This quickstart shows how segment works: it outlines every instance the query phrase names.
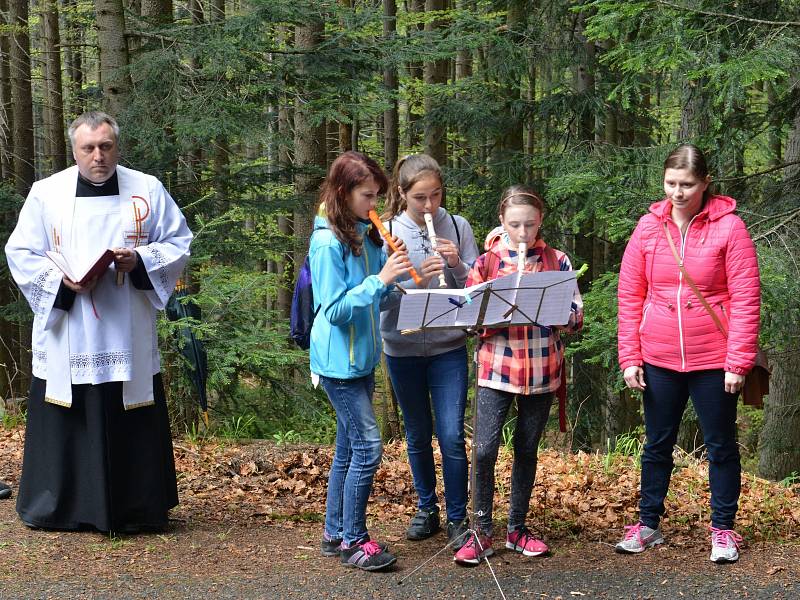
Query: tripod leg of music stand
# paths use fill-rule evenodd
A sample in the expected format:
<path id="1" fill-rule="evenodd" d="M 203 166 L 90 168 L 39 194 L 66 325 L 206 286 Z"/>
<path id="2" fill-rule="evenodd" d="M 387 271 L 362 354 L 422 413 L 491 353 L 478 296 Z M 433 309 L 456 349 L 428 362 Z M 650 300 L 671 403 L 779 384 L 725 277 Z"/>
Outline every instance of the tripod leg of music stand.
<path id="1" fill-rule="evenodd" d="M 470 497 L 471 513 L 470 529 L 477 532 L 477 515 L 475 505 L 476 473 L 475 469 L 476 461 L 476 433 L 478 404 L 479 384 L 479 365 L 478 354 L 480 346 L 480 337 L 476 337 L 476 343 L 473 357 L 475 382 L 474 387 L 473 412 L 472 419 L 472 437 L 470 465 L 470 485 L 469 489 Z"/>

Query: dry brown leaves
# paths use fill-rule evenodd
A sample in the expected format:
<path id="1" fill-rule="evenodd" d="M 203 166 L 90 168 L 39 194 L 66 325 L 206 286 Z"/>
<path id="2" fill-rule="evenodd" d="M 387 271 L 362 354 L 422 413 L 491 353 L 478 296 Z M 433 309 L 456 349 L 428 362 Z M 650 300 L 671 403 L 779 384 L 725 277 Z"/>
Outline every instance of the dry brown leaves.
<path id="1" fill-rule="evenodd" d="M 211 442 L 193 444 L 183 440 L 174 443 L 181 504 L 174 516 L 187 519 L 201 515 L 205 521 L 294 521 L 321 520 L 324 513 L 327 476 L 334 449 L 308 445 L 278 446 L 268 440 L 244 444 Z M 638 499 L 639 473 L 633 458 L 582 453 L 570 454 L 549 450 L 541 452 L 529 518 L 531 526 L 552 537 L 578 534 L 612 538 L 635 519 Z M 746 473 L 743 478 L 737 529 L 751 540 L 800 538 L 800 486 L 786 488 Z M 682 457 L 672 479 L 665 519 L 673 545 L 695 538 L 709 523 L 708 467 L 704 462 Z M 382 464 L 376 475 L 368 512 L 371 517 L 386 520 L 405 520 L 415 509 L 416 498 L 403 443 L 385 444 Z M 0 478 L 16 483 L 21 464 L 24 435 L 22 429 L 0 430 Z M 495 517 L 501 519 L 506 515 L 512 456 L 502 448 L 496 471 Z"/>

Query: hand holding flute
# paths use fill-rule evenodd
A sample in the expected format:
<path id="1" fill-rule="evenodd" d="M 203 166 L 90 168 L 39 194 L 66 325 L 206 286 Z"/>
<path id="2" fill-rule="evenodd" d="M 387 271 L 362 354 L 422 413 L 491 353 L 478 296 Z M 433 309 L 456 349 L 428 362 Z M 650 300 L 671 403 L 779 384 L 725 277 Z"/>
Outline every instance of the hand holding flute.
<path id="1" fill-rule="evenodd" d="M 441 260 L 441 255 L 437 249 L 437 239 L 433 223 L 433 219 L 431 213 L 424 213 L 424 218 L 432 247 L 434 251 L 435 256 Z M 438 277 L 439 279 L 439 287 L 443 288 L 447 287 L 444 273 L 440 273 Z"/>
<path id="2" fill-rule="evenodd" d="M 375 210 L 370 210 L 368 214 L 370 220 L 393 251 L 393 255 L 390 255 L 386 265 L 381 272 L 382 275 L 385 269 L 390 269 L 391 273 L 387 272 L 387 278 L 390 274 L 394 274 L 392 280 L 403 273 L 408 272 L 411 276 L 417 285 L 421 285 L 422 279 L 410 263 L 406 253 L 401 251 L 394 238 L 385 227 Z M 391 282 L 381 278 L 387 285 Z"/>

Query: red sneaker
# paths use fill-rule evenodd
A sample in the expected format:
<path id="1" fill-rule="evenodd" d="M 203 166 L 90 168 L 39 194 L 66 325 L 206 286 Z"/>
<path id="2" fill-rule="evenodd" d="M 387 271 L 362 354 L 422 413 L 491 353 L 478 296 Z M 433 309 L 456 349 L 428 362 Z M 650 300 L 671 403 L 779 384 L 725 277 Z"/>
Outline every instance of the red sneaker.
<path id="1" fill-rule="evenodd" d="M 525 556 L 539 556 L 548 553 L 548 546 L 542 541 L 534 536 L 525 526 L 521 526 L 514 531 L 508 533 L 505 545 L 507 549 L 511 549 L 517 552 L 521 552 Z"/>
<path id="2" fill-rule="evenodd" d="M 464 544 L 456 553 L 454 557 L 454 561 L 460 564 L 467 565 L 475 565 L 479 564 L 482 558 L 493 555 L 492 544 L 492 538 L 479 532 L 472 532 L 469 536 Z"/>

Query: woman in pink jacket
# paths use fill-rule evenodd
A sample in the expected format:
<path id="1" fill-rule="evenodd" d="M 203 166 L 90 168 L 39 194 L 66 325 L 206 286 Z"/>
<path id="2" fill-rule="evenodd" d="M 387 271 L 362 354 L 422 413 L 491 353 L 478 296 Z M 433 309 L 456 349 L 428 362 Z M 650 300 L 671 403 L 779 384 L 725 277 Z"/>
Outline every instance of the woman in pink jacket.
<path id="1" fill-rule="evenodd" d="M 642 460 L 640 510 L 639 523 L 625 528 L 625 536 L 615 547 L 620 553 L 637 553 L 664 541 L 659 526 L 673 466 L 672 453 L 687 401 L 690 395 L 703 432 L 708 457 L 711 494 L 711 561 L 732 562 L 738 560 L 739 535 L 733 530 L 740 490 L 741 465 L 736 438 L 736 399 L 756 356 L 760 308 L 760 282 L 755 248 L 742 220 L 734 212 L 737 203 L 731 198 L 708 193 L 710 179 L 705 158 L 696 146 L 682 144 L 669 155 L 664 164 L 664 200 L 654 203 L 640 220 L 625 250 L 619 277 L 618 351 L 620 364 L 627 387 L 642 391 L 646 439 Z M 682 274 L 667 237 L 671 237 L 685 269 L 728 333 L 724 335 Z"/>

